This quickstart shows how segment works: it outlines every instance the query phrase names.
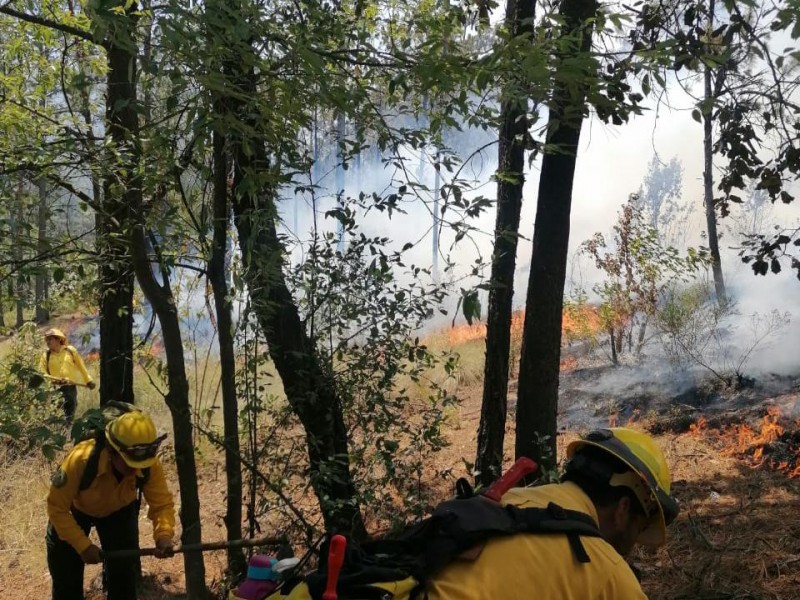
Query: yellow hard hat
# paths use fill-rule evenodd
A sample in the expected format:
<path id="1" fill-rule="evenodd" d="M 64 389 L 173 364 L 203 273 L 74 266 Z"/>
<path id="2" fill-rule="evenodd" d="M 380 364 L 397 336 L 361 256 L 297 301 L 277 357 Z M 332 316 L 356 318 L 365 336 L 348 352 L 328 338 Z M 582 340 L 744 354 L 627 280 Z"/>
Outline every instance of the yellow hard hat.
<path id="1" fill-rule="evenodd" d="M 662 545 L 666 539 L 666 528 L 676 517 L 679 511 L 679 504 L 670 494 L 670 476 L 669 469 L 663 454 L 650 436 L 630 428 L 619 427 L 592 431 L 582 439 L 572 442 L 567 449 L 568 459 L 587 446 L 597 447 L 606 451 L 619 459 L 631 469 L 632 473 L 616 474 L 611 477 L 609 485 L 628 487 L 634 492 L 651 521 L 647 528 L 641 533 L 637 541 L 647 545 Z"/>
<path id="2" fill-rule="evenodd" d="M 152 419 L 147 415 L 138 410 L 133 410 L 119 416 L 107 424 L 105 431 L 107 441 L 120 455 L 130 467 L 140 469 L 150 467 L 155 461 L 159 445 L 165 439 L 166 434 L 159 437 Z"/>
<path id="3" fill-rule="evenodd" d="M 61 339 L 65 344 L 67 339 L 65 334 L 59 329 L 55 328 L 51 328 L 46 331 L 44 335 L 45 339 L 51 337 L 55 337 Z"/>

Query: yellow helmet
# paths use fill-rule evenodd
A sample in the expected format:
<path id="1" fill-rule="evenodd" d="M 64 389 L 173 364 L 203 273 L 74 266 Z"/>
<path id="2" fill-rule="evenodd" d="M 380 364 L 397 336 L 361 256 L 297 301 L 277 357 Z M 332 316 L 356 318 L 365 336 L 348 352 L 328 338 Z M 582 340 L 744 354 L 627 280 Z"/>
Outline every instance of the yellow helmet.
<path id="1" fill-rule="evenodd" d="M 649 435 L 629 428 L 620 427 L 592 431 L 582 439 L 572 442 L 567 449 L 567 456 L 569 460 L 584 447 L 591 446 L 603 449 L 619 459 L 630 468 L 631 472 L 612 475 L 608 485 L 627 487 L 633 491 L 651 520 L 648 526 L 640 535 L 637 541 L 647 545 L 662 545 L 666 539 L 666 528 L 676 517 L 679 511 L 678 503 L 670 494 L 670 473 L 664 455 Z"/>
<path id="2" fill-rule="evenodd" d="M 105 434 L 107 441 L 120 455 L 130 467 L 139 469 L 150 467 L 155 462 L 158 449 L 162 441 L 166 438 L 166 434 L 159 437 L 152 419 L 147 415 L 138 410 L 133 410 L 122 414 L 106 425 Z"/>
<path id="3" fill-rule="evenodd" d="M 62 330 L 56 328 L 52 328 L 47 330 L 44 334 L 45 339 L 51 337 L 55 337 L 60 339 L 65 344 L 67 340 L 66 336 Z"/>

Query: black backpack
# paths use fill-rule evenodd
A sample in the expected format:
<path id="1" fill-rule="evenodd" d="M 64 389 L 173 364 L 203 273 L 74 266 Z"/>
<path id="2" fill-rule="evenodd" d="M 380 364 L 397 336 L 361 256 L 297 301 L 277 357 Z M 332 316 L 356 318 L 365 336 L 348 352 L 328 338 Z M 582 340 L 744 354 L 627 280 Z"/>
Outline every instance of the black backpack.
<path id="1" fill-rule="evenodd" d="M 576 559 L 582 563 L 589 563 L 590 559 L 581 541 L 581 536 L 602 537 L 593 518 L 581 512 L 565 509 L 552 502 L 545 508 L 522 508 L 509 505 L 504 507 L 498 502 L 482 495 L 466 494 L 462 492 L 461 496 L 441 503 L 428 518 L 407 527 L 398 534 L 361 543 L 347 539 L 344 557 L 336 585 L 338 600 L 360 600 L 393 598 L 392 594 L 373 584 L 404 581 L 412 577 L 415 584 L 408 597 L 412 599 L 424 597 L 425 584 L 445 566 L 463 555 L 469 555 L 493 538 L 526 533 L 556 535 L 566 535 Z M 319 568 L 301 579 L 287 580 L 280 593 L 287 596 L 296 585 L 303 584 L 307 587 L 307 597 L 317 600 L 322 598 L 329 579 L 329 547 L 333 536 L 329 536 L 321 548 Z"/>

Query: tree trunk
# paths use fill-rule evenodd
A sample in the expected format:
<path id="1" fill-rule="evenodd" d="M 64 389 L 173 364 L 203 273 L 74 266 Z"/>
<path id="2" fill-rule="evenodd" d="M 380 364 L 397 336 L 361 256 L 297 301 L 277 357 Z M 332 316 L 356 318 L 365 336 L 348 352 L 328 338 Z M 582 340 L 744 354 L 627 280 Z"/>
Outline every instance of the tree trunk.
<path id="1" fill-rule="evenodd" d="M 131 247 L 136 275 L 143 292 L 158 318 L 161 329 L 167 364 L 167 380 L 169 388 L 165 400 L 172 416 L 175 455 L 180 491 L 180 516 L 182 528 L 181 544 L 199 544 L 202 540 L 199 506 L 198 481 L 195 459 L 189 396 L 189 386 L 185 369 L 184 352 L 177 308 L 171 290 L 167 273 L 163 273 L 163 281 L 160 285 L 154 276 L 147 252 L 148 246 L 144 226 L 140 224 L 135 226 L 131 238 Z M 208 594 L 205 583 L 204 559 L 201 552 L 185 552 L 183 558 L 188 598 L 206 598 Z"/>
<path id="2" fill-rule="evenodd" d="M 110 219 L 104 222 L 104 241 L 110 245 L 114 260 L 102 263 L 103 284 L 109 285 L 113 274 L 120 278 L 114 283 L 118 293 L 109 294 L 109 287 L 105 288 L 101 308 L 107 308 L 110 302 L 124 309 L 122 314 L 104 315 L 114 326 L 131 341 L 132 307 L 132 266 L 144 293 L 159 318 L 167 361 L 168 391 L 165 399 L 172 415 L 175 453 L 180 489 L 182 544 L 200 543 L 201 539 L 198 490 L 187 382 L 178 314 L 166 274 L 162 286 L 155 280 L 148 257 L 142 184 L 139 174 L 141 153 L 136 86 L 137 79 L 136 44 L 134 39 L 136 20 L 128 11 L 121 15 L 109 16 L 115 26 L 115 37 L 106 43 L 108 71 L 106 127 L 116 152 L 113 173 L 107 174 L 104 201 L 120 218 L 112 235 Z M 207 596 L 203 558 L 201 552 L 187 552 L 183 556 L 187 597 L 200 599 Z M 116 339 L 113 347 L 120 356 L 129 350 Z M 120 361 L 122 371 L 132 366 L 131 353 L 127 353 L 128 362 Z M 108 340 L 102 340 L 103 324 L 101 316 L 101 344 Z"/>
<path id="3" fill-rule="evenodd" d="M 256 61 L 246 59 L 245 54 L 256 52 L 245 32 L 238 40 L 231 40 L 229 31 L 220 26 L 216 33 L 219 46 L 235 48 L 235 59 L 223 59 L 225 86 L 218 86 L 219 106 L 238 123 L 229 130 L 228 139 L 234 163 L 234 191 L 232 198 L 235 225 L 238 231 L 246 284 L 249 290 L 253 309 L 268 344 L 270 356 L 282 381 L 288 402 L 304 427 L 309 458 L 310 482 L 319 501 L 325 527 L 363 540 L 366 534 L 353 479 L 349 467 L 348 434 L 333 376 L 322 364 L 317 354 L 314 341 L 308 337 L 297 306 L 287 286 L 283 271 L 285 263 L 284 248 L 277 234 L 278 217 L 274 189 L 267 179 L 271 169 L 266 140 L 260 137 L 260 126 L 247 102 L 258 97 L 257 75 L 253 66 Z M 242 11 L 235 1 L 228 0 L 225 10 L 209 19 L 209 23 L 221 23 Z M 214 2 L 207 5 L 208 9 L 216 11 L 223 7 Z"/>
<path id="4" fill-rule="evenodd" d="M 208 276 L 213 290 L 218 331 L 225 448 L 225 460 L 227 480 L 226 513 L 224 518 L 228 540 L 242 539 L 242 480 L 238 420 L 238 404 L 236 388 L 236 372 L 232 310 L 225 269 L 228 238 L 228 187 L 227 183 L 228 165 L 225 153 L 225 136 L 216 130 L 213 135 L 214 171 L 213 221 L 213 241 L 208 268 Z M 227 552 L 228 572 L 235 580 L 246 571 L 246 563 L 241 549 L 229 548 Z"/>
<path id="5" fill-rule="evenodd" d="M 510 340 L 514 278 L 524 177 L 525 139 L 527 132 L 527 96 L 514 92 L 519 88 L 514 81 L 505 92 L 501 112 L 501 124 L 499 132 L 497 206 L 495 236 L 487 314 L 487 329 L 483 393 L 476 462 L 477 480 L 486 487 L 501 474 L 507 405 Z M 506 27 L 513 37 L 533 36 L 533 22 L 536 3 L 532 0 L 506 0 Z"/>
<path id="6" fill-rule="evenodd" d="M 586 86 L 574 84 L 574 69 L 569 63 L 575 55 L 588 53 L 591 47 L 593 24 L 591 20 L 598 7 L 594 0 L 564 0 L 560 13 L 565 22 L 566 36 L 578 36 L 573 53 L 566 50 L 565 65 L 556 66 L 555 85 L 548 120 L 547 146 L 556 150 L 544 153 L 540 176 L 521 355 L 516 426 L 516 457 L 528 456 L 538 460 L 545 468 L 554 469 L 556 464 L 556 435 L 563 298 L 568 253 L 572 189 L 586 93 Z"/>
<path id="7" fill-rule="evenodd" d="M 96 215 L 99 289 L 100 343 L 100 403 L 104 404 L 112 400 L 134 403 L 133 376 L 133 306 L 134 272 L 127 241 L 121 231 L 131 223 L 129 197 L 135 191 L 120 184 L 117 173 L 106 173 L 103 180 L 102 211 Z M 131 97 L 135 98 L 135 60 L 126 49 L 111 44 L 107 52 L 107 64 L 106 135 L 111 137 L 119 151 L 129 151 L 128 135 L 138 135 L 137 115 L 133 109 L 122 106 Z M 88 112 L 83 115 L 90 130 L 91 116 Z M 97 181 L 92 177 L 93 193 L 98 194 Z"/>
<path id="8" fill-rule="evenodd" d="M 614 327 L 610 327 L 608 332 L 609 334 L 612 364 L 616 366 L 619 362 L 617 348 L 617 338 Z"/>
<path id="9" fill-rule="evenodd" d="M 16 203 L 13 210 L 13 214 L 11 226 L 11 237 L 14 242 L 12 249 L 12 259 L 14 263 L 14 267 L 17 271 L 13 293 L 16 313 L 15 318 L 15 327 L 18 329 L 22 327 L 24 323 L 24 316 L 25 298 L 27 290 L 27 285 L 21 262 L 23 258 L 22 249 L 27 246 L 22 239 L 22 224 L 24 217 L 23 205 L 25 201 L 25 180 L 20 176 L 17 188 L 16 199 Z"/>
<path id="10" fill-rule="evenodd" d="M 39 198 L 37 219 L 38 223 L 37 252 L 39 256 L 43 256 L 47 250 L 47 230 L 48 220 L 47 189 L 46 178 L 40 177 L 38 183 L 38 190 Z M 40 324 L 48 321 L 50 317 L 49 311 L 46 304 L 48 291 L 48 274 L 43 265 L 39 265 L 35 279 L 35 321 Z"/>
<path id="11" fill-rule="evenodd" d="M 717 300 L 720 305 L 724 305 L 726 301 L 726 292 L 721 264 L 713 186 L 714 182 L 713 177 L 713 108 L 707 104 L 715 97 L 711 66 L 705 64 L 704 71 L 704 99 L 706 103 L 706 109 L 703 114 L 703 127 L 704 171 L 703 175 L 704 203 L 709 247 L 712 263 L 712 269 Z M 708 30 L 712 32 L 714 25 L 715 0 L 709 0 L 709 21 Z M 725 77 L 721 70 L 718 74 L 719 79 Z"/>

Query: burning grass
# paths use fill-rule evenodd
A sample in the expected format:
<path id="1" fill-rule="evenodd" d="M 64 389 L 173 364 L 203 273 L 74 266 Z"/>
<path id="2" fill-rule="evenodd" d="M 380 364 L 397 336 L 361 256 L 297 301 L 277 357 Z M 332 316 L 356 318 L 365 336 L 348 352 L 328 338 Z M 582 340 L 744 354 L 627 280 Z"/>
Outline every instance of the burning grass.
<path id="1" fill-rule="evenodd" d="M 706 417 L 700 416 L 689 428 L 689 434 L 709 440 L 723 455 L 737 457 L 752 469 L 764 468 L 784 474 L 791 479 L 800 478 L 800 419 L 794 420 L 785 418 L 778 407 L 772 406 L 767 408 L 757 425 L 753 426 L 744 422 L 712 425 Z"/>
<path id="2" fill-rule="evenodd" d="M 602 325 L 598 311 L 594 307 L 587 305 L 565 307 L 562 317 L 562 339 L 567 343 L 578 341 L 592 341 L 601 333 Z M 470 325 L 466 324 L 445 328 L 433 334 L 431 338 L 441 338 L 445 346 L 449 348 L 460 348 L 485 339 L 487 328 L 486 323 L 481 322 Z M 512 314 L 511 331 L 512 356 L 518 356 L 524 322 L 524 310 L 518 310 Z M 561 371 L 575 369 L 578 361 L 572 356 L 565 356 L 561 362 Z"/>
<path id="3" fill-rule="evenodd" d="M 634 560 L 644 572 L 644 587 L 651 600 L 722 600 L 726 599 L 787 600 L 800 597 L 800 571 L 796 568 L 800 560 L 800 524 L 796 516 L 799 489 L 797 481 L 788 479 L 784 473 L 761 469 L 753 469 L 731 452 L 720 451 L 716 437 L 705 429 L 676 436 L 663 436 L 659 439 L 673 471 L 673 492 L 681 503 L 681 514 L 669 530 L 667 547 L 655 552 L 640 551 Z M 730 429 L 727 439 L 738 444 L 740 430 Z M 748 443 L 750 433 L 745 433 L 741 443 Z M 757 440 L 761 434 L 760 430 L 753 430 Z"/>

